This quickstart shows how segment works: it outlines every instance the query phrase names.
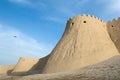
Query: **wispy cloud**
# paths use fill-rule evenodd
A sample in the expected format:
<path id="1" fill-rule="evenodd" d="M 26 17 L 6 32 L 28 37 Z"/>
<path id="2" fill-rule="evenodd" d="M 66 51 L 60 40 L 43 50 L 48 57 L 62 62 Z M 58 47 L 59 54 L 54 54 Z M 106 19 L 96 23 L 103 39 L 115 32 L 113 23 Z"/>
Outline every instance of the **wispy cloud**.
<path id="1" fill-rule="evenodd" d="M 11 2 L 23 4 L 31 5 L 31 4 L 30 0 L 8 0 Z"/>
<path id="2" fill-rule="evenodd" d="M 114 13 L 118 12 L 119 14 L 120 12 L 120 0 L 115 0 L 117 1 L 111 0 L 109 0 L 108 3 L 108 8 L 107 6 L 108 10 L 109 10 Z"/>
<path id="3" fill-rule="evenodd" d="M 96 0 L 97 4 L 101 4 L 101 8 L 102 6 L 103 8 L 102 12 L 107 16 L 109 17 L 114 16 L 111 18 L 114 18 L 120 16 L 120 0 Z"/>
<path id="4" fill-rule="evenodd" d="M 51 7 L 50 8 L 48 7 L 46 8 L 48 9 L 49 13 L 48 15 L 47 13 L 47 17 L 44 19 L 49 20 L 55 22 L 64 23 L 65 23 L 65 22 L 67 19 L 80 13 L 82 11 L 80 9 L 90 0 L 73 0 L 75 1 L 71 0 L 67 1 L 68 0 L 62 0 L 58 1 L 54 0 L 51 0 L 46 3 L 49 7 L 50 5 Z M 51 11 L 49 11 L 49 10 L 53 10 Z"/>
<path id="5" fill-rule="evenodd" d="M 34 1 L 36 0 L 8 0 L 11 2 L 22 4 L 33 6 L 37 8 L 38 9 L 40 9 L 40 7 L 45 8 L 46 6 L 48 11 L 49 9 L 54 11 L 51 12 L 56 12 L 64 15 L 71 16 L 76 15 L 76 11 L 77 13 L 79 9 L 80 11 L 80 8 L 86 4 L 89 0 L 73 0 L 75 1 L 71 0 L 67 1 L 68 0 L 59 0 L 61 1 L 51 0 L 48 1 L 46 0 L 45 1 L 39 0 Z M 51 13 L 50 11 L 49 13 Z"/>
<path id="6" fill-rule="evenodd" d="M 77 15 L 78 13 L 82 13 L 82 10 L 86 11 L 85 10 L 87 5 L 88 5 L 87 3 L 89 3 L 90 6 L 90 2 L 91 3 L 93 2 L 90 0 L 73 0 L 75 1 L 71 0 L 67 1 L 68 0 L 58 0 L 60 1 L 56 0 L 58 1 L 54 0 L 48 0 L 50 1 L 46 0 L 42 1 L 43 0 L 8 0 L 11 2 L 22 4 L 32 6 L 30 7 L 34 7 L 38 9 L 42 9 L 43 8 L 47 10 L 45 11 L 44 9 L 43 11 L 47 12 L 47 13 L 44 14 L 48 16 L 52 15 L 50 16 L 55 16 L 57 14 L 67 16 L 69 17 Z M 94 6 L 96 9 L 100 7 L 100 6 L 102 7 L 104 7 L 103 10 L 99 11 L 105 14 L 111 15 L 115 15 L 113 14 L 117 13 L 117 16 L 120 12 L 120 5 L 119 7 L 120 0 L 115 0 L 117 1 L 113 0 L 95 0 L 93 3 L 96 2 L 98 3 L 92 4 L 93 5 L 94 5 L 96 6 Z M 97 6 L 95 4 L 98 4 L 99 6 Z M 49 14 L 46 14 L 48 13 L 48 10 L 49 12 Z M 50 11 L 51 10 L 53 11 Z"/>
<path id="7" fill-rule="evenodd" d="M 81 9 L 84 5 L 85 7 L 85 4 L 90 0 L 73 0 L 75 1 L 71 0 L 67 1 L 68 0 L 58 0 L 60 1 L 56 0 L 43 0 L 45 1 L 41 0 L 8 0 L 11 2 L 25 5 L 25 6 L 27 5 L 31 7 L 35 8 L 39 11 L 38 14 L 40 11 L 40 15 L 43 11 L 44 12 L 43 16 L 45 17 L 42 19 L 45 19 L 56 22 L 62 22 L 65 18 L 67 19 L 72 16 L 74 16 L 81 12 Z"/>
<path id="8" fill-rule="evenodd" d="M 41 1 L 37 0 L 36 1 L 34 0 L 7 0 L 10 2 L 20 4 L 22 5 L 31 7 L 36 8 L 42 8 L 40 7 L 45 8 L 47 5 Z"/>
<path id="9" fill-rule="evenodd" d="M 64 22 L 62 18 L 57 17 L 53 16 L 47 16 L 45 19 L 49 21 L 55 22 L 58 23 L 63 23 Z"/>
<path id="10" fill-rule="evenodd" d="M 43 43 L 39 43 L 38 41 L 33 38 L 30 37 L 19 31 L 15 29 L 9 28 L 5 26 L 0 25 L 0 65 L 3 64 L 8 64 L 9 62 L 13 63 L 18 62 L 16 61 L 20 58 L 19 57 L 23 56 L 28 57 L 39 58 L 44 56 L 48 54 L 50 50 L 50 46 L 47 46 L 49 45 Z"/>
<path id="11" fill-rule="evenodd" d="M 90 0 L 73 0 L 75 1 L 71 0 L 67 1 L 68 0 L 59 0 L 61 1 L 57 1 L 56 0 L 55 5 L 53 1 L 54 7 L 58 12 L 59 12 L 67 16 L 72 16 L 76 15 L 77 12 L 80 12 L 80 10 L 84 5 L 85 7 L 85 4 Z M 56 6 L 57 6 L 57 7 L 56 8 Z"/>

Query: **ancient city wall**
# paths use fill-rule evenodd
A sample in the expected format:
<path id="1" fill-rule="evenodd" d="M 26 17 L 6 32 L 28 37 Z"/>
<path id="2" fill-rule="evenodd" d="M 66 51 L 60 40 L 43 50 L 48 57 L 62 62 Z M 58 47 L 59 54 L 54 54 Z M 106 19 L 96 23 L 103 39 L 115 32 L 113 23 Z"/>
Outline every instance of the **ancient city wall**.
<path id="1" fill-rule="evenodd" d="M 12 72 L 12 74 L 19 74 L 27 72 L 35 69 L 36 67 L 36 65 L 39 61 L 39 59 L 27 58 L 21 57 L 15 67 Z"/>
<path id="2" fill-rule="evenodd" d="M 15 66 L 16 65 L 8 65 L 6 66 L 0 66 L 0 74 L 7 74 L 11 73 Z"/>
<path id="3" fill-rule="evenodd" d="M 119 53 L 117 49 L 112 41 L 113 40 L 111 40 L 106 28 L 106 23 L 98 18 L 93 16 L 87 15 L 79 15 L 74 17 L 67 22 L 67 25 L 64 33 L 61 39 L 56 46 L 52 52 L 45 67 L 43 71 L 43 73 L 50 73 L 66 71 L 77 69 L 90 65 L 95 64 L 102 61 L 107 60 L 107 59 L 116 55 L 119 55 Z"/>
<path id="4" fill-rule="evenodd" d="M 8 73 L 8 71 L 12 71 L 12 74 L 21 74 L 26 73 L 31 71 L 34 73 L 36 73 L 32 71 L 36 70 L 40 73 L 53 73 L 57 72 L 68 71 L 77 69 L 85 67 L 89 65 L 95 64 L 106 60 L 114 56 L 119 55 L 118 49 L 120 51 L 120 28 L 120 17 L 118 20 L 114 20 L 110 22 L 107 23 L 100 19 L 94 16 L 88 15 L 78 15 L 68 20 L 67 23 L 65 31 L 62 37 L 56 46 L 53 50 L 49 55 L 45 57 L 40 59 L 24 58 L 20 58 L 17 64 L 12 66 L 8 66 L 2 67 L 0 65 L 0 73 Z"/>
<path id="5" fill-rule="evenodd" d="M 118 20 L 113 19 L 113 20 L 108 22 L 107 25 L 107 29 L 110 36 L 112 40 L 118 49 L 120 53 L 120 18 L 116 19 Z"/>

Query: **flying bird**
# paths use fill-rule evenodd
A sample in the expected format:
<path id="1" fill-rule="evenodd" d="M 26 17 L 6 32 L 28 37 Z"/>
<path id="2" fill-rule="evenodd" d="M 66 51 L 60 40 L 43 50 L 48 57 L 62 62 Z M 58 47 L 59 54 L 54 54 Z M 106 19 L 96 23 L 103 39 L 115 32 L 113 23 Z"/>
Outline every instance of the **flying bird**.
<path id="1" fill-rule="evenodd" d="M 17 36 L 12 36 L 15 38 L 17 38 Z"/>

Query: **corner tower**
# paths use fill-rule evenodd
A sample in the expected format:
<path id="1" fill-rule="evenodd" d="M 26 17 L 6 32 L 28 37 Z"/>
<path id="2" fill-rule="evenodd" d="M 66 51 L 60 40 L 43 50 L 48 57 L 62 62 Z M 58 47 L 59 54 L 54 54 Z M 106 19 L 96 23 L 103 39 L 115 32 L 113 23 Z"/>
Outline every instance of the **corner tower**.
<path id="1" fill-rule="evenodd" d="M 80 15 L 73 17 L 74 18 L 68 20 L 66 28 L 64 33 L 61 39 L 58 43 L 54 49 L 51 53 L 48 60 L 46 65 L 45 66 L 43 70 L 43 73 L 50 73 L 66 71 L 78 69 L 89 65 L 95 64 L 102 61 L 106 60 L 116 55 L 119 55 L 119 53 L 114 44 L 111 40 L 108 34 L 106 27 L 106 23 L 101 20 L 98 18 L 93 16 L 87 15 Z"/>

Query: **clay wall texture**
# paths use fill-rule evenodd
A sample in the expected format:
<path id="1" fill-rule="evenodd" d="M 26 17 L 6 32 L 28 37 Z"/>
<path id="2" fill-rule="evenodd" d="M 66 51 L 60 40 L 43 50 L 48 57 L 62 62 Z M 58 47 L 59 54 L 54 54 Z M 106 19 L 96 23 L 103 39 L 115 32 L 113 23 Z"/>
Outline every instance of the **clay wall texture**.
<path id="1" fill-rule="evenodd" d="M 118 49 L 120 53 L 120 18 L 116 19 L 118 20 L 113 19 L 113 20 L 108 22 L 107 25 L 108 32 L 112 40 Z"/>
<path id="2" fill-rule="evenodd" d="M 102 61 L 106 60 L 116 55 L 119 55 L 119 53 L 116 47 L 112 41 L 109 35 L 106 26 L 107 28 L 107 24 L 103 21 L 96 17 L 88 15 L 78 15 L 69 20 L 67 23 L 66 29 L 61 39 L 52 52 L 45 67 L 43 71 L 43 73 L 52 73 L 66 71 L 77 69 L 90 65 L 95 64 Z"/>
<path id="3" fill-rule="evenodd" d="M 15 65 L 9 65 L 5 66 L 0 66 L 0 74 L 8 74 L 14 69 Z"/>

